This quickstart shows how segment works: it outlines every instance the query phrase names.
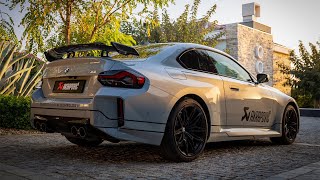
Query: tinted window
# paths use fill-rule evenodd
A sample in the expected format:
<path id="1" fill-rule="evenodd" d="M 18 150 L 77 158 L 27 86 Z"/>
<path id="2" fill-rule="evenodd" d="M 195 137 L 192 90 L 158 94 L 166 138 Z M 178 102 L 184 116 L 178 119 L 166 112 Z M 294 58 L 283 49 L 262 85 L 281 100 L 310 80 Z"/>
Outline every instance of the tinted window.
<path id="1" fill-rule="evenodd" d="M 179 59 L 181 63 L 185 68 L 203 71 L 206 72 L 217 73 L 217 71 L 211 57 L 210 57 L 206 51 L 202 50 L 191 50 L 186 52 L 185 52 Z"/>
<path id="2" fill-rule="evenodd" d="M 185 52 L 180 58 L 180 60 L 184 67 L 187 68 L 199 70 L 199 55 L 196 50 L 192 50 Z"/>
<path id="3" fill-rule="evenodd" d="M 244 70 L 244 69 L 231 59 L 223 55 L 214 52 L 208 51 L 209 56 L 213 59 L 214 64 L 217 69 L 218 73 L 221 75 L 237 79 L 245 81 L 252 81 L 250 76 L 247 71 Z"/>

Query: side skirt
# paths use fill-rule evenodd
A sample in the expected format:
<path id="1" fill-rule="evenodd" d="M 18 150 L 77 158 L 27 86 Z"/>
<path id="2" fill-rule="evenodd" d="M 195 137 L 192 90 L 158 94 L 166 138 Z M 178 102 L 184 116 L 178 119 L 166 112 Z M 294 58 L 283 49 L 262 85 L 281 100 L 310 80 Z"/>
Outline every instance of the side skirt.
<path id="1" fill-rule="evenodd" d="M 221 127 L 220 132 L 212 132 L 209 137 L 208 142 L 231 141 L 234 140 L 251 140 L 268 137 L 280 137 L 281 135 L 282 134 L 277 131 L 273 130 L 264 128 L 222 128 Z"/>

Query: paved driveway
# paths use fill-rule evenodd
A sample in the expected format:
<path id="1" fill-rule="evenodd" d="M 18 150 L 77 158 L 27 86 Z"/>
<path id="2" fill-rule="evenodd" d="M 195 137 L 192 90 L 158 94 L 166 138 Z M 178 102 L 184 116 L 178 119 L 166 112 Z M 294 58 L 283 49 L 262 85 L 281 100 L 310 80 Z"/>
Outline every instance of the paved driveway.
<path id="1" fill-rule="evenodd" d="M 273 179 L 284 178 L 311 179 L 319 179 L 320 175 L 320 118 L 312 118 L 302 117 L 301 122 L 301 130 L 299 135 L 295 144 L 286 146 L 271 144 L 268 140 L 212 143 L 207 145 L 203 155 L 195 161 L 190 163 L 174 163 L 163 160 L 158 154 L 158 148 L 154 146 L 139 144 L 130 142 L 115 144 L 105 142 L 101 146 L 94 148 L 84 148 L 73 145 L 67 141 L 64 137 L 59 134 L 41 134 L 0 136 L 0 179 L 8 179 L 12 178 L 31 179 L 53 178 L 62 179 L 86 179 L 91 178 L 104 179 L 127 178 L 125 179 L 145 178 L 152 179 L 161 178 L 188 179 L 192 178 L 199 179 L 258 179 L 269 178 Z"/>

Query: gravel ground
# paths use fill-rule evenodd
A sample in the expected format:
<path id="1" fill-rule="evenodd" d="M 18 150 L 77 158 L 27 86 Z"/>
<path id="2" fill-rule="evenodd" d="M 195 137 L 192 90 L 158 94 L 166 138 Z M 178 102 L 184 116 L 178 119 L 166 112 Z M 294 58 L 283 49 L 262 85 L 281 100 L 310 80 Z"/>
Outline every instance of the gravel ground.
<path id="1" fill-rule="evenodd" d="M 15 135 L 30 134 L 43 134 L 42 132 L 34 130 L 23 130 L 19 129 L 5 128 L 1 128 L 0 126 L 0 136 L 5 135 Z"/>
<path id="2" fill-rule="evenodd" d="M 0 162 L 4 164 L 37 173 L 60 179 L 86 179 L 90 178 L 103 179 L 133 179 L 140 178 L 157 179 L 159 178 L 172 179 L 257 179 L 266 178 L 310 164 L 320 162 L 320 119 L 303 117 L 301 120 L 301 129 L 295 145 L 274 145 L 269 140 L 249 141 L 241 141 L 214 143 L 208 143 L 203 154 L 199 159 L 189 163 L 175 163 L 166 161 L 159 156 L 159 148 L 155 146 L 126 142 L 115 144 L 105 142 L 98 147 L 92 148 L 84 148 L 73 145 L 67 141 L 64 137 L 59 134 L 32 134 L 0 136 Z"/>

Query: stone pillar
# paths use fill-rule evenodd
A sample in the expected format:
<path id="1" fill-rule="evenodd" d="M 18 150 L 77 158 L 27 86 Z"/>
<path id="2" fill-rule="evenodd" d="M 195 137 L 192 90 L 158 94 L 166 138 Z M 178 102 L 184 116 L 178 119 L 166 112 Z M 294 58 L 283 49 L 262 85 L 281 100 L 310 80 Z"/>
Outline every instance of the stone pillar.
<path id="1" fill-rule="evenodd" d="M 240 62 L 249 72 L 255 76 L 262 70 L 260 73 L 264 73 L 270 75 L 270 80 L 267 84 L 271 86 L 273 85 L 273 39 L 272 34 L 237 23 L 233 23 L 235 24 L 230 24 L 226 25 L 226 46 L 228 53 Z M 258 68 L 256 67 L 258 62 L 259 65 L 263 64 L 263 70 Z"/>
<path id="2" fill-rule="evenodd" d="M 236 23 L 232 23 L 234 24 L 227 24 L 225 27 L 225 33 L 226 39 L 225 37 L 226 45 L 226 49 L 223 50 L 227 52 L 229 54 L 236 59 L 238 59 L 238 41 L 239 43 L 238 36 L 238 24 Z"/>

